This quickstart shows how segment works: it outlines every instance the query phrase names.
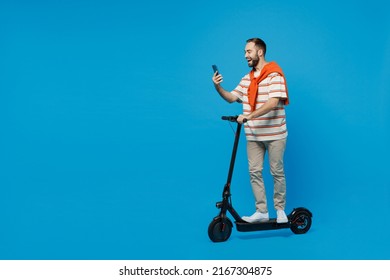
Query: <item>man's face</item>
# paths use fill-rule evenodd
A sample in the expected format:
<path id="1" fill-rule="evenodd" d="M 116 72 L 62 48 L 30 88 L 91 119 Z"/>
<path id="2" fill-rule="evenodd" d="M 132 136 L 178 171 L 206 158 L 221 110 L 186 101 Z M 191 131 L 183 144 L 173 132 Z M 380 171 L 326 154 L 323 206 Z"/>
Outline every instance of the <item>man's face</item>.
<path id="1" fill-rule="evenodd" d="M 256 48 L 255 43 L 251 42 L 250 42 L 246 44 L 245 51 L 245 59 L 247 60 L 249 68 L 250 67 L 256 67 L 259 62 L 259 53 L 258 55 L 259 50 Z"/>

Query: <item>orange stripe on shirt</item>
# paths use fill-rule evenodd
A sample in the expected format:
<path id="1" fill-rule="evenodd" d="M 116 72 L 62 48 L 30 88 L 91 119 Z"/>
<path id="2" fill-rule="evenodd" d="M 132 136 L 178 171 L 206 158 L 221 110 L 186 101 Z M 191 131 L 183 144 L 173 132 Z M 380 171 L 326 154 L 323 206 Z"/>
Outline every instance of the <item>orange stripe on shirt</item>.
<path id="1" fill-rule="evenodd" d="M 246 136 L 261 137 L 270 136 L 274 136 L 283 134 L 287 132 L 287 130 L 283 130 L 283 131 L 275 133 L 268 133 L 258 134 L 250 133 L 246 133 Z"/>

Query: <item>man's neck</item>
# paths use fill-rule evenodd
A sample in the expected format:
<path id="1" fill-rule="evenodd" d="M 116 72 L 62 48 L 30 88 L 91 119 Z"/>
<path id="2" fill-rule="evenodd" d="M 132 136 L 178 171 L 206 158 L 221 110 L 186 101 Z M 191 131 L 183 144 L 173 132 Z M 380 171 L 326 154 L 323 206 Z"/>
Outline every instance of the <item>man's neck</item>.
<path id="1" fill-rule="evenodd" d="M 268 62 L 263 59 L 262 59 L 260 60 L 259 60 L 258 64 L 253 68 L 255 72 L 256 73 L 260 74 L 261 72 L 261 71 L 266 64 L 268 64 Z"/>

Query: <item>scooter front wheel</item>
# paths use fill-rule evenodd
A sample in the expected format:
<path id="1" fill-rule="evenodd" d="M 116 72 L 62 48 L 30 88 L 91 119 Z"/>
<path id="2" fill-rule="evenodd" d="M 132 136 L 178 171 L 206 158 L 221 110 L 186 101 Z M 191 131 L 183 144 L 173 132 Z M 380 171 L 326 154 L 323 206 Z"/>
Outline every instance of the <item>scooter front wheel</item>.
<path id="1" fill-rule="evenodd" d="M 211 241 L 216 242 L 223 242 L 229 239 L 229 238 L 231 234 L 233 225 L 231 221 L 227 218 L 216 217 L 213 220 L 209 225 L 208 230 L 208 234 Z"/>

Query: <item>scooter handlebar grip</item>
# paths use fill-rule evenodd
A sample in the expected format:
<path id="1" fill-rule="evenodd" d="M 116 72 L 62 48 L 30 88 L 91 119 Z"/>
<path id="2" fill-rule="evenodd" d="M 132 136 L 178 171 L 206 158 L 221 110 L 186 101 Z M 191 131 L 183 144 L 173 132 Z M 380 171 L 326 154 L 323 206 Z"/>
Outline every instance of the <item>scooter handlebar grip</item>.
<path id="1" fill-rule="evenodd" d="M 236 122 L 238 117 L 239 116 L 222 116 L 222 118 L 221 116 L 222 120 L 226 120 L 232 122 Z M 246 123 L 248 121 L 245 117 L 243 120 L 243 123 Z"/>
<path id="2" fill-rule="evenodd" d="M 228 121 L 235 122 L 237 120 L 238 116 L 222 116 L 222 118 L 221 116 L 222 120 L 227 120 Z"/>

